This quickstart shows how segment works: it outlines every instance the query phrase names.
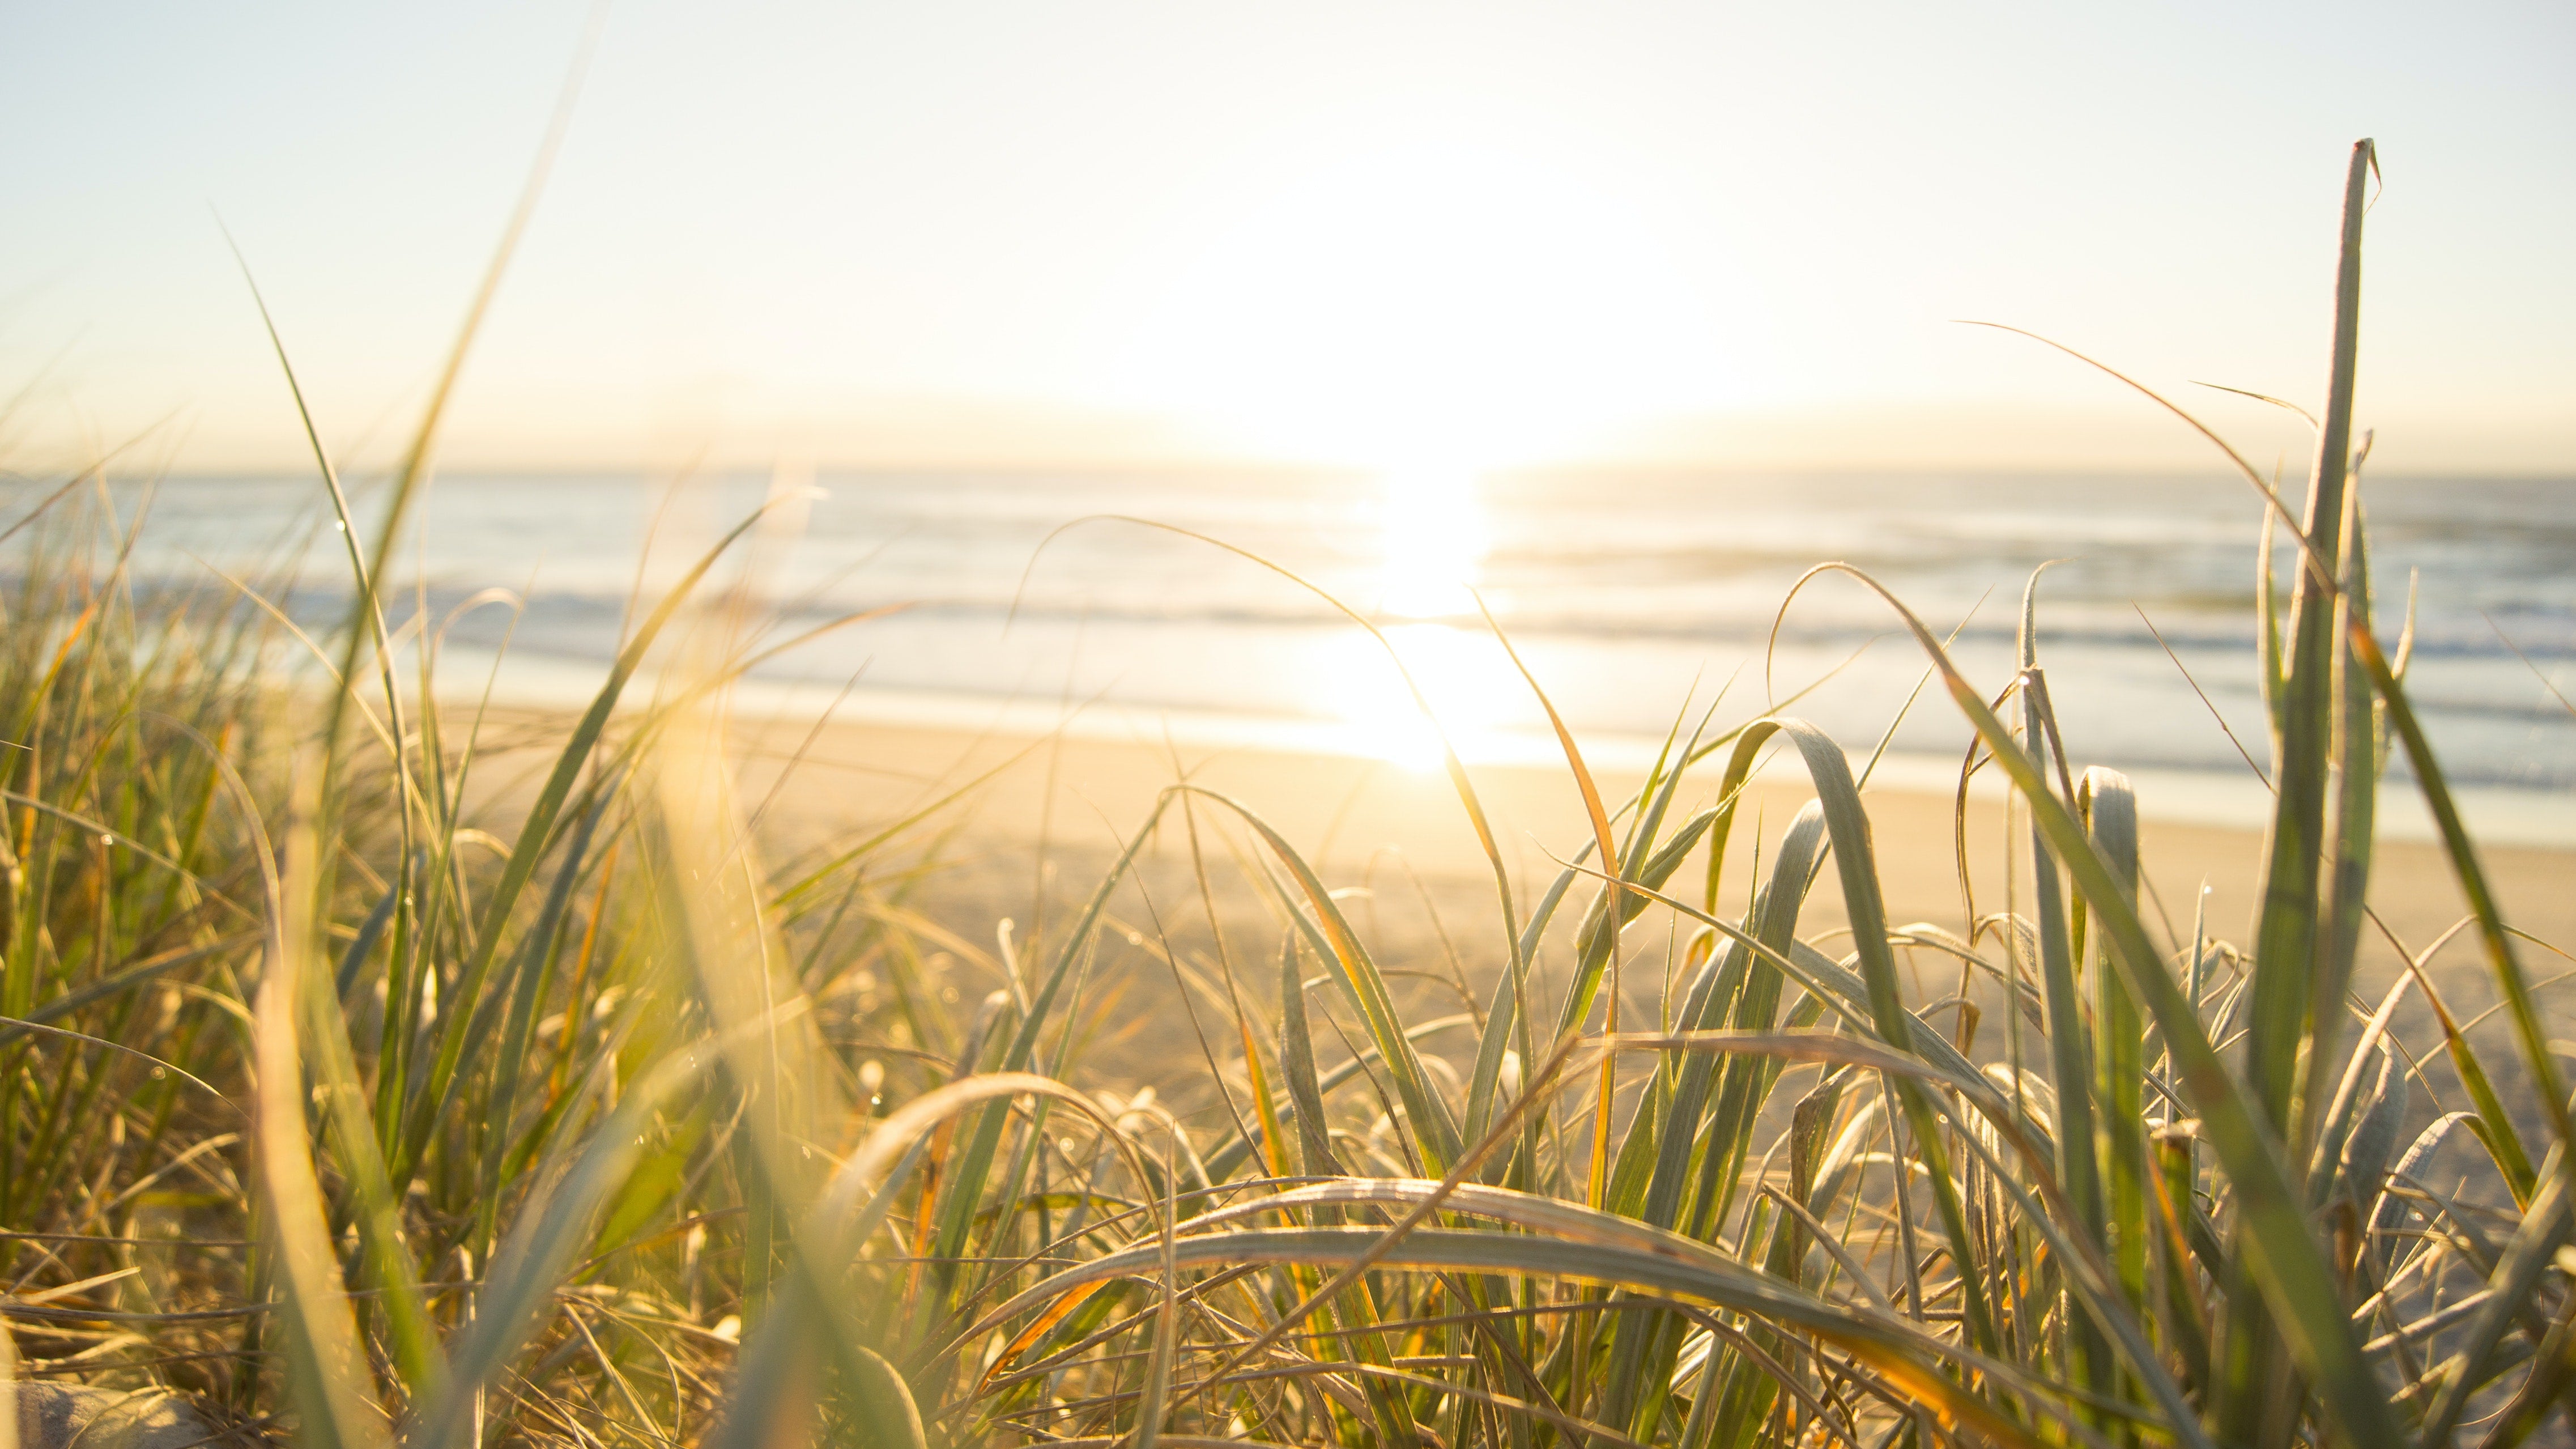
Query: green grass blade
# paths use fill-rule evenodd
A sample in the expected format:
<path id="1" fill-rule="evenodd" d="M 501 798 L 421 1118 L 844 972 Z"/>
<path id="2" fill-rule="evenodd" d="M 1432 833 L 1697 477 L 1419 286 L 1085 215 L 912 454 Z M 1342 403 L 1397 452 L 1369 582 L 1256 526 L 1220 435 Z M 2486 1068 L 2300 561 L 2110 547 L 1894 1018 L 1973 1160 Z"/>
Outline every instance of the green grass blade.
<path id="1" fill-rule="evenodd" d="M 2339 550 L 2345 513 L 2357 355 L 2361 230 L 2373 152 L 2367 141 L 2356 144 L 2346 178 L 2328 395 L 2301 533 L 2307 538 L 2312 566 L 2299 571 L 2293 584 L 2274 779 L 2276 804 L 2270 830 L 2253 947 L 2255 973 L 2247 1020 L 2247 1082 L 2278 1135 L 2292 1138 L 2298 1051 L 2314 1025 L 2310 1014 L 2340 1012 L 2340 1002 L 2316 999 L 2321 895 L 2320 862 L 2328 852 L 2328 775 L 2334 760 L 2337 660 L 2344 647 L 2335 627 Z"/>
<path id="2" fill-rule="evenodd" d="M 611 801 L 606 793 L 582 813 L 536 922 L 527 930 L 512 966 L 501 983 L 509 1006 L 501 1028 L 498 1064 L 487 1105 L 481 1179 L 488 1183 L 503 1181 L 502 1164 L 512 1144 L 512 1122 L 521 1074 L 508 1066 L 528 1059 L 538 1006 L 548 982 L 547 965 L 554 957 L 574 885 L 583 877 L 592 838 Z M 486 1194 L 476 1234 L 477 1249 L 487 1254 L 497 1225 L 497 1195 Z M 440 1116 L 453 1109 L 453 1099 L 462 1086 L 462 1073 L 450 1078 L 449 1099 L 439 1105 Z M 489 1004 L 498 1005 L 504 994 L 496 991 Z"/>
<path id="3" fill-rule="evenodd" d="M 2103 1249 L 2107 1215 L 2096 1139 L 2094 1101 L 2096 1057 L 2076 973 L 2076 931 L 2068 916 L 2060 872 L 2044 833 L 2034 825 L 2030 845 L 2046 1039 L 2055 1097 L 2059 1181 L 2071 1207 L 2068 1228 L 2085 1235 L 2095 1250 Z M 2025 592 L 2020 642 L 2024 740 L 2046 774 L 2050 765 L 2062 780 L 2070 768 L 2062 754 L 2042 672 L 2036 660 L 2035 617 L 2039 573 L 2035 571 Z M 2097 1396 L 2111 1393 L 2114 1364 L 2097 1326 L 2089 1316 L 2074 1316 L 2069 1321 L 2067 1351 L 2076 1373 Z"/>
<path id="4" fill-rule="evenodd" d="M 2343 1315 L 2337 1281 L 2307 1228 L 2301 1197 L 2293 1191 L 2283 1161 L 2284 1147 L 2212 1048 L 2192 1005 L 2168 973 L 2114 874 L 2074 815 L 2056 800 L 2037 762 L 2026 755 L 1920 620 L 1867 575 L 1847 566 L 1827 565 L 1862 581 L 1888 603 L 1939 667 L 1955 702 L 2024 798 L 2087 904 L 2120 968 L 2153 1016 L 2232 1185 L 2256 1284 L 2304 1372 L 2343 1433 L 2364 1449 L 2397 1449 L 2404 1441 L 2386 1400 Z"/>
<path id="5" fill-rule="evenodd" d="M 2376 820 L 2376 792 L 2385 752 L 2385 726 L 2375 708 L 2371 680 L 2345 647 L 2334 654 L 2332 760 L 2328 778 L 2331 811 L 2326 830 L 2328 849 L 2320 868 L 2321 898 L 2313 1028 L 2306 1049 L 2306 1078 L 2300 1092 L 2301 1117 L 2291 1142 L 2303 1157 L 2314 1152 L 2339 1074 L 2343 1026 L 2365 915 Z M 2372 629 L 2368 560 L 2358 489 L 2349 490 L 2341 521 L 2343 574 L 2334 608 L 2337 639 Z"/>
<path id="6" fill-rule="evenodd" d="M 2105 1129 L 2101 1135 L 2107 1229 L 2119 1277 L 2134 1310 L 2148 1310 L 2149 1184 L 2144 1125 L 2147 1119 L 2145 1026 L 2137 1000 L 2105 949 L 2098 950 L 2092 969 L 2098 1095 Z M 2134 908 L 2141 868 L 2136 797 L 2128 779 L 2115 770 L 2088 768 L 2080 784 L 2078 802 L 2089 834 Z"/>
<path id="7" fill-rule="evenodd" d="M 1867 820 L 1844 753 L 1826 734 L 1802 721 L 1787 721 L 1780 727 L 1799 751 L 1817 790 L 1843 889 L 1845 909 L 1869 993 L 1872 1018 L 1882 1037 L 1900 1048 L 1909 1042 L 1916 1019 L 1903 1008 Z M 1955 1262 L 1978 1261 L 1932 1108 L 1914 1082 L 1896 1077 L 1894 1087 L 1914 1131 L 1914 1146 L 1923 1161 Z M 1982 1351 L 1995 1352 L 1999 1342 L 1991 1309 L 1977 1275 L 1963 1273 L 1958 1279 L 1972 1339 Z"/>
<path id="8" fill-rule="evenodd" d="M 1343 1171 L 1332 1151 L 1322 1089 L 1317 1077 L 1314 1052 L 1305 1005 L 1305 990 L 1293 936 L 1282 941 L 1280 991 L 1282 1025 L 1280 1047 L 1287 1093 L 1294 1110 L 1303 1172 L 1310 1175 L 1334 1174 Z"/>

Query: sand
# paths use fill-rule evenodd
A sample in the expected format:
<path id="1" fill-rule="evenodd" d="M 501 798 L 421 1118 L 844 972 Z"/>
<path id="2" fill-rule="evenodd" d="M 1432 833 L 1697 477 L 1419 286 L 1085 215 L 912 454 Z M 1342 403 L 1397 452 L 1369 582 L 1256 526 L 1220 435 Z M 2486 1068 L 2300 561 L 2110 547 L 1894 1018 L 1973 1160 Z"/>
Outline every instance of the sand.
<path id="1" fill-rule="evenodd" d="M 742 808 L 755 814 L 768 867 L 794 871 L 865 844 L 878 891 L 899 892 L 906 919 L 933 927 L 926 961 L 959 1019 L 1001 984 L 997 931 L 1006 920 L 1024 961 L 1051 953 L 1122 847 L 1179 774 L 1255 813 L 1314 867 L 1387 975 L 1405 1021 L 1465 1020 L 1489 1000 L 1507 953 L 1491 870 L 1447 776 L 1351 757 L 1081 736 L 983 735 L 881 724 L 735 723 L 730 738 Z M 1252 865 L 1263 849 L 1212 800 L 1195 813 L 1210 890 L 1201 896 L 1186 821 L 1169 813 L 1112 899 L 1079 1006 L 1086 1029 L 1077 1079 L 1097 1088 L 1155 1087 L 1187 1115 L 1223 1112 L 1212 1078 L 1237 1070 L 1222 983 L 1230 972 L 1259 1019 L 1272 1020 L 1285 921 Z M 2241 944 L 2249 938 L 2264 842 L 2256 832 L 2158 818 L 2153 797 L 2142 800 L 2146 914 L 2151 936 L 2179 952 L 2204 883 L 2208 935 Z M 2466 915 L 2453 870 L 2434 844 L 2384 839 L 2376 854 L 2351 1020 L 2365 1014 L 2403 973 L 2399 948 L 2422 954 Z M 1888 919 L 1966 933 L 1950 797 L 1876 784 L 1864 791 Z M 1522 916 L 1591 831 L 1567 770 L 1484 764 L 1469 773 L 1494 829 Z M 2469 1035 L 2526 1132 L 2540 1129 L 2538 1099 L 2475 933 L 2460 931 L 2429 958 L 2427 975 Z M 2510 925 L 2542 942 L 2576 943 L 2576 851 L 2501 846 L 2480 852 Z M 1767 776 L 1752 785 L 1728 854 L 1720 907 L 1730 918 L 1744 909 L 1756 841 L 1772 842 L 1810 795 L 1796 780 Z M 2409 1119 L 2465 1106 L 2420 992 L 2393 1019 L 2397 1049 L 2422 1065 Z M 2576 960 L 2526 941 L 2520 960 L 2542 1003 L 2554 1055 L 2575 1055 Z M 1972 797 L 1966 818 L 1977 913 L 2005 908 L 2006 814 L 1997 796 Z M 1656 1019 L 1675 918 L 1659 910 L 1629 931 L 1629 1022 Z M 550 746 L 562 738 L 562 719 L 524 716 L 486 738 L 517 761 L 477 769 L 495 805 L 529 785 L 551 758 L 507 749 L 508 738 Z M 1927 1008 L 1959 990 L 1957 964 L 1925 950 L 1910 955 L 1909 1005 Z M 1538 960 L 1537 1000 L 1560 1000 L 1566 933 L 1592 892 L 1579 886 Z M 1816 941 L 1843 926 L 1838 878 L 1827 869 L 1800 917 L 1799 934 Z M 1457 1028 L 1425 1041 L 1425 1052 L 1466 1070 L 1475 1039 Z M 1679 802 L 1687 810 L 1707 804 L 1719 771 L 1715 760 Z M 1637 776 L 1610 772 L 1599 783 L 1613 806 L 1639 787 Z M 1676 895 L 1697 897 L 1702 865 L 1696 860 L 1672 883 Z M 2005 1035 L 1986 1031 L 1971 1054 L 1997 1058 Z M 1997 993 L 1978 986 L 1984 1020 L 2001 1023 Z M 1316 1014 L 1319 1032 L 1331 1031 L 1335 1007 Z M 2012 842 L 2013 858 L 2028 861 L 2027 836 Z"/>
<path id="2" fill-rule="evenodd" d="M 1448 776 L 1350 757 L 1081 738 L 980 737 L 914 728 L 835 723 L 805 744 L 803 726 L 737 727 L 746 805 L 760 805 L 783 757 L 804 748 L 795 779 L 769 803 L 769 820 L 796 833 L 860 834 L 880 828 L 982 779 L 935 818 L 960 826 L 980 851 L 1105 848 L 1144 818 L 1159 793 L 1181 775 L 1254 811 L 1336 884 L 1365 872 L 1372 857 L 1397 852 L 1423 877 L 1450 885 L 1490 882 L 1490 867 Z M 1963 917 L 1949 797 L 1873 786 L 1865 794 L 1891 919 L 1957 926 Z M 2158 819 L 2144 800 L 2144 862 L 2153 898 L 2186 930 L 2190 900 L 2204 880 L 2211 888 L 2208 917 L 2213 934 L 2241 938 L 2250 919 L 2263 842 L 2252 832 Z M 1521 878 L 1552 876 L 1561 858 L 1590 837 L 1582 801 L 1569 770 L 1488 764 L 1468 769 L 1508 863 Z M 2382 841 L 2375 861 L 2371 903 L 2391 931 L 2420 950 L 2466 910 L 2445 856 L 2430 842 Z M 2547 940 L 2576 942 L 2576 852 L 2510 847 L 2480 851 L 2514 926 Z M 1752 787 L 1743 820 L 1768 819 L 1774 834 L 1809 795 L 1797 786 L 1768 778 Z M 1968 807 L 1971 855 L 1991 860 L 2003 850 L 2001 805 L 1980 797 Z M 1639 775 L 1604 772 L 1598 786 L 1613 805 L 1639 787 Z M 2001 904 L 1999 877 L 1978 871 L 1981 911 Z M 1713 793 L 1718 761 L 1703 762 L 1710 788 L 1684 794 L 1687 804 Z"/>
<path id="3" fill-rule="evenodd" d="M 1085 738 L 976 737 L 924 729 L 836 723 L 809 738 L 801 725 L 737 728 L 746 806 L 758 806 L 779 851 L 861 839 L 967 788 L 911 832 L 916 841 L 945 826 L 953 883 L 943 914 L 968 941 L 990 943 L 995 916 L 1060 920 L 1177 775 L 1248 806 L 1306 857 L 1365 927 L 1385 933 L 1380 958 L 1392 967 L 1445 971 L 1453 953 L 1473 977 L 1501 958 L 1491 871 L 1447 776 L 1354 758 Z M 2157 819 L 2150 798 L 2143 830 L 2149 926 L 2175 945 L 2188 939 L 2195 899 L 2206 882 L 2209 934 L 2242 943 L 2249 935 L 2263 842 L 2252 832 Z M 1950 799 L 1917 791 L 1873 788 L 1865 793 L 1890 921 L 1965 928 Z M 1470 769 L 1524 908 L 1589 834 L 1579 792 L 1564 768 L 1483 766 Z M 2370 898 L 2381 927 L 2367 932 L 2357 985 L 2374 996 L 2398 973 L 2397 941 L 2420 953 L 2466 913 L 2454 875 L 2436 845 L 2392 840 L 2378 849 Z M 2481 852 L 2511 924 L 2547 942 L 2576 943 L 2576 852 L 2502 847 Z M 1755 786 L 1729 855 L 1726 902 L 1740 911 L 1755 836 L 1774 837 L 1808 796 L 1795 783 L 1767 779 Z M 1996 800 L 1978 799 L 1967 812 L 1977 911 L 2003 907 L 2005 814 Z M 1187 835 L 1168 827 L 1148 850 L 1146 877 L 1164 928 L 1190 917 Z M 2457 1013 L 2472 1016 L 2496 998 L 2473 935 L 2460 933 L 2435 959 L 2434 979 Z M 1801 934 L 1840 924 L 1839 887 L 1830 870 L 1819 883 Z M 2555 977 L 2572 963 L 2539 946 L 2524 947 L 2525 969 L 2535 981 Z M 1222 808 L 1200 814 L 1204 853 L 1233 873 L 1212 826 Z M 1637 776 L 1605 775 L 1600 787 L 1613 803 L 1637 789 Z M 802 763 L 784 787 L 775 786 L 781 760 L 802 750 Z M 1718 769 L 1709 761 L 1707 786 L 1685 792 L 1684 804 L 1706 803 Z M 1242 887 L 1226 887 L 1228 910 L 1257 910 Z M 2553 1006 L 2576 1000 L 2556 986 L 2543 993 Z"/>

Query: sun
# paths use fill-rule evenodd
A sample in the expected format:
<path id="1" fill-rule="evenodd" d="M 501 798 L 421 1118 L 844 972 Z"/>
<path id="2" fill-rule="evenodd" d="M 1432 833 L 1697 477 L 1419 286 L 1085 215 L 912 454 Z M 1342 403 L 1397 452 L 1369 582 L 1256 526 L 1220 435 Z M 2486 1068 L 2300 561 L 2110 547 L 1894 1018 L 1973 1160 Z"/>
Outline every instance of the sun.
<path id="1" fill-rule="evenodd" d="M 1125 331 L 1117 388 L 1139 404 L 1189 417 L 1236 444 L 1266 456 L 1405 469 L 1431 457 L 1449 466 L 1545 461 L 1568 455 L 1646 417 L 1704 398 L 1706 333 L 1696 321 L 1702 287 L 1664 250 L 1658 228 L 1578 172 L 1498 146 L 1454 138 L 1369 147 L 1287 173 L 1202 229 Z"/>

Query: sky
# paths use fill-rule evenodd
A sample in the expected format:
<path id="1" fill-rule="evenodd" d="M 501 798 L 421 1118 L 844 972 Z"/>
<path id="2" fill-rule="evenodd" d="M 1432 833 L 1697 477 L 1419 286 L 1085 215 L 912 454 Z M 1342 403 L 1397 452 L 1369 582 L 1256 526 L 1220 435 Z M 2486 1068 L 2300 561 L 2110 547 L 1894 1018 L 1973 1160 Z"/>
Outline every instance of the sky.
<path id="1" fill-rule="evenodd" d="M 452 342 L 580 57 L 587 57 L 552 171 L 469 360 L 442 438 L 447 466 L 626 469 L 712 464 L 1133 466 L 1235 460 L 1495 467 L 1568 460 L 1680 466 L 2139 468 L 2205 465 L 2204 445 L 2099 373 L 1965 317 L 2027 326 L 2183 396 L 2260 458 L 2298 464 L 2308 445 L 2288 414 L 2193 386 L 2214 381 L 2314 405 L 2324 383 L 2336 208 L 2349 144 L 2376 137 L 2387 179 L 2369 219 L 2360 413 L 2390 470 L 2576 473 L 2576 81 L 2576 10 L 2560 3 L 1522 3 L 972 0 L 910 5 L 456 0 L 439 6 L 99 3 L 0 7 L 0 470 L 293 468 L 304 441 L 224 228 L 264 291 L 334 456 L 360 471 L 396 455 Z"/>

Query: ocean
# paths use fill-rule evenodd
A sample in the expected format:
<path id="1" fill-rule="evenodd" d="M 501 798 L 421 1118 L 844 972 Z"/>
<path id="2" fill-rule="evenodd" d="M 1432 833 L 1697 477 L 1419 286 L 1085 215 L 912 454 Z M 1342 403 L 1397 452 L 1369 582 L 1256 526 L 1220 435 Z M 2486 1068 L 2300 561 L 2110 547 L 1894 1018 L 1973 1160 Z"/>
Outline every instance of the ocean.
<path id="1" fill-rule="evenodd" d="M 1539 472 L 1485 476 L 1203 469 L 1171 471 L 825 472 L 807 479 L 449 475 L 434 481 L 396 567 L 397 615 L 425 600 L 441 640 L 441 690 L 557 704 L 594 690 L 630 618 L 629 600 L 665 587 L 727 527 L 780 496 L 715 578 L 783 638 L 858 610 L 893 609 L 764 662 L 745 683 L 744 707 L 971 729 L 1046 729 L 1376 755 L 1420 769 L 1437 751 L 1384 647 L 1324 596 L 1379 626 L 1469 763 L 1556 759 L 1543 713 L 1478 609 L 1479 598 L 1595 759 L 1640 766 L 1673 731 L 1722 730 L 1777 706 L 1815 721 L 1863 759 L 1888 740 L 1879 779 L 1941 789 L 1955 782 L 1968 732 L 1937 686 L 1913 701 L 1924 659 L 1887 604 L 1847 576 L 1799 577 L 1825 560 L 1863 571 L 1916 611 L 1990 694 L 2010 681 L 2022 593 L 2038 568 L 2038 650 L 2073 758 L 2131 771 L 2150 814 L 2225 823 L 2260 821 L 2268 756 L 2256 656 L 2258 496 L 2228 476 Z M 2381 634 L 2393 643 L 2414 598 L 2410 688 L 2446 770 L 2490 840 L 2576 845 L 2576 645 L 2576 479 L 2365 478 Z M 284 476 L 116 484 L 119 510 L 151 509 L 135 566 L 143 581 L 294 576 L 287 607 L 310 625 L 335 620 L 348 602 L 347 570 L 316 479 Z M 2392 788 L 2390 829 L 2422 835 L 2424 818 Z M 361 536 L 371 536 L 380 494 L 355 483 Z M 0 494 L 10 520 L 40 496 L 23 480 Z"/>

